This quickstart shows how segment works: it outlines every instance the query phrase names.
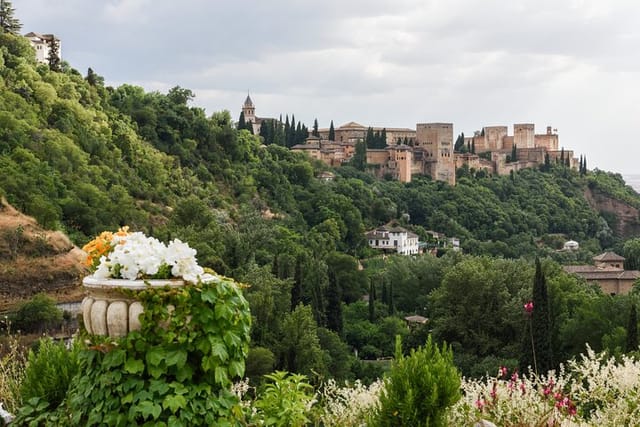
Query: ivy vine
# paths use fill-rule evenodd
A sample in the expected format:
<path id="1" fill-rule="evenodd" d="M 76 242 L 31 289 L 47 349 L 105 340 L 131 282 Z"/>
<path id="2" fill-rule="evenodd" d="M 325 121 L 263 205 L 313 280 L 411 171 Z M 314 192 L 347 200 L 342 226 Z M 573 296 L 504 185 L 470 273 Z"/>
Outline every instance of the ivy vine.
<path id="1" fill-rule="evenodd" d="M 243 377 L 249 342 L 251 318 L 248 304 L 243 296 L 239 284 L 223 277 L 220 281 L 187 286 L 176 289 L 147 289 L 136 294 L 146 310 L 141 316 L 141 329 L 117 340 L 85 335 L 87 348 L 79 354 L 80 372 L 72 384 L 65 402 L 49 420 L 56 419 L 63 425 L 126 426 L 134 425 L 149 426 L 231 426 L 242 425 L 243 415 L 239 400 L 230 390 L 233 380 Z"/>

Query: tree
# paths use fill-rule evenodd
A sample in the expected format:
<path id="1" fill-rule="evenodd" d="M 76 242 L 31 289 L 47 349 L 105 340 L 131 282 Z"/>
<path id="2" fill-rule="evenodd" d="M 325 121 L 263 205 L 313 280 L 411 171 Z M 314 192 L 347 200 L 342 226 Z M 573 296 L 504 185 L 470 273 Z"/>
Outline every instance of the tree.
<path id="1" fill-rule="evenodd" d="M 352 163 L 355 168 L 361 171 L 364 171 L 366 167 L 366 156 L 367 146 L 364 141 L 361 140 L 356 143 L 355 147 L 355 151 L 352 159 Z"/>
<path id="2" fill-rule="evenodd" d="M 317 119 L 318 118 L 314 119 L 314 123 L 312 132 L 312 136 L 319 137 L 320 135 L 318 129 L 318 123 Z"/>
<path id="3" fill-rule="evenodd" d="M 529 322 L 529 334 L 525 334 L 523 341 L 523 351 L 520 361 L 520 367 L 523 371 L 530 366 L 536 369 L 536 374 L 546 375 L 548 371 L 555 367 L 554 363 L 553 352 L 551 341 L 551 323 L 549 301 L 546 283 L 546 279 L 541 266 L 540 260 L 536 257 L 532 300 L 525 306 Z"/>
<path id="4" fill-rule="evenodd" d="M 283 322 L 281 342 L 281 358 L 282 362 L 281 367 L 287 371 L 300 373 L 306 375 L 311 376 L 315 373 L 321 374 L 325 372 L 325 367 L 322 348 L 321 349 L 317 332 L 318 327 L 313 317 L 311 307 L 302 305 L 298 305 L 293 312 L 286 315 Z"/>
<path id="5" fill-rule="evenodd" d="M 640 238 L 634 238 L 628 240 L 624 243 L 623 250 L 623 255 L 625 258 L 624 267 L 628 270 L 640 270 Z"/>
<path id="6" fill-rule="evenodd" d="M 516 162 L 517 160 L 517 147 L 515 143 L 512 148 L 511 156 L 511 160 L 512 162 Z"/>
<path id="7" fill-rule="evenodd" d="M 626 351 L 628 352 L 637 351 L 639 343 L 638 342 L 638 328 L 637 324 L 638 320 L 637 317 L 636 304 L 632 302 L 629 317 L 627 329 Z"/>
<path id="8" fill-rule="evenodd" d="M 49 50 L 48 63 L 51 70 L 57 72 L 61 71 L 60 45 L 60 40 L 52 34 L 47 42 L 49 46 Z"/>
<path id="9" fill-rule="evenodd" d="M 237 126 L 237 130 L 241 130 L 246 128 L 246 124 L 244 111 L 243 110 L 240 114 L 239 119 Z"/>
<path id="10" fill-rule="evenodd" d="M 7 32 L 12 34 L 19 35 L 22 25 L 18 19 L 14 17 L 15 10 L 12 6 L 11 1 L 7 0 L 0 0 L 0 31 Z"/>
<path id="11" fill-rule="evenodd" d="M 461 152 L 464 147 L 464 133 L 459 134 L 454 145 L 454 151 L 457 152 Z"/>
<path id="12" fill-rule="evenodd" d="M 343 327 L 342 304 L 342 292 L 337 273 L 333 269 L 329 269 L 329 280 L 326 299 L 327 303 L 326 310 L 326 324 L 327 328 L 341 335 Z"/>
<path id="13" fill-rule="evenodd" d="M 328 137 L 329 141 L 335 141 L 335 131 L 333 121 L 332 119 L 330 123 L 329 133 Z"/>

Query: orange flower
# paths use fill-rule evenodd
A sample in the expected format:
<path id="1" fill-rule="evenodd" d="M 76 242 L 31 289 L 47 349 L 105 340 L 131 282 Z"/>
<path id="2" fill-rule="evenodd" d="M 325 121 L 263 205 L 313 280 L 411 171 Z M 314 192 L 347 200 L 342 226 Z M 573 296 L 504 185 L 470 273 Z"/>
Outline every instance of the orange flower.
<path id="1" fill-rule="evenodd" d="M 111 252 L 113 248 L 111 244 L 115 233 L 109 231 L 105 231 L 81 248 L 88 254 L 85 264 L 89 267 L 95 267 L 102 256 Z M 129 226 L 122 226 L 115 234 L 118 236 L 125 236 L 129 234 Z"/>

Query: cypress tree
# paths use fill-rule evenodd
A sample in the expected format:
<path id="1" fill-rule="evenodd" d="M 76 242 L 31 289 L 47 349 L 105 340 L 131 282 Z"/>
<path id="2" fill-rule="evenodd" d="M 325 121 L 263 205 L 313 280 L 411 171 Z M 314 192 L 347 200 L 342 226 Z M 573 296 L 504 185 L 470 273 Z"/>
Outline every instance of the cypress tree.
<path id="1" fill-rule="evenodd" d="M 293 311 L 298 305 L 302 303 L 302 293 L 303 295 L 302 286 L 302 260 L 300 256 L 296 260 L 293 285 L 291 289 L 291 311 Z"/>
<path id="2" fill-rule="evenodd" d="M 383 128 L 380 135 L 380 148 L 385 148 L 387 145 L 387 141 L 386 128 Z"/>
<path id="3" fill-rule="evenodd" d="M 373 280 L 370 281 L 369 290 L 369 299 L 368 303 L 369 315 L 369 321 L 373 323 L 375 320 L 375 287 L 373 281 Z"/>
<path id="4" fill-rule="evenodd" d="M 390 316 L 393 316 L 395 312 L 394 302 L 393 293 L 393 283 L 389 283 L 388 294 L 388 312 Z"/>
<path id="5" fill-rule="evenodd" d="M 384 305 L 389 303 L 389 299 L 387 293 L 387 285 L 383 277 L 382 280 L 382 294 L 380 299 Z"/>
<path id="6" fill-rule="evenodd" d="M 561 149 L 560 162 L 563 166 L 564 164 L 564 149 L 563 147 Z"/>
<path id="7" fill-rule="evenodd" d="M 472 141 L 471 146 L 471 153 L 474 154 L 476 153 L 475 142 L 476 141 Z"/>
<path id="8" fill-rule="evenodd" d="M 246 129 L 246 124 L 244 111 L 243 110 L 240 114 L 239 119 L 237 126 L 238 131 L 239 130 Z"/>
<path id="9" fill-rule="evenodd" d="M 516 162 L 517 160 L 517 147 L 515 143 L 512 148 L 511 159 L 512 162 Z"/>
<path id="10" fill-rule="evenodd" d="M 375 148 L 375 136 L 372 127 L 369 127 L 366 134 L 365 139 L 365 143 L 368 149 L 369 148 Z"/>
<path id="11" fill-rule="evenodd" d="M 634 301 L 631 305 L 627 329 L 626 352 L 637 351 L 639 346 L 638 339 L 638 329 L 637 325 L 638 321 L 637 316 L 636 305 Z"/>
<path id="12" fill-rule="evenodd" d="M 319 134 L 318 127 L 318 123 L 317 119 L 318 118 L 314 119 L 314 123 L 312 133 L 313 136 L 317 137 L 321 136 Z"/>
<path id="13" fill-rule="evenodd" d="M 535 263 L 536 269 L 534 278 L 532 300 L 533 308 L 528 317 L 527 331 L 523 340 L 523 350 L 520 360 L 520 367 L 523 372 L 530 366 L 536 369 L 536 374 L 546 375 L 548 371 L 554 368 L 553 353 L 551 342 L 551 323 L 549 301 L 546 283 L 546 279 L 541 266 L 540 260 L 537 257 Z"/>
<path id="14" fill-rule="evenodd" d="M 328 139 L 331 141 L 335 141 L 335 131 L 333 121 L 332 119 L 330 123 Z"/>
<path id="15" fill-rule="evenodd" d="M 49 50 L 48 63 L 51 70 L 57 72 L 61 71 L 60 46 L 60 41 L 56 37 L 52 35 L 50 39 L 48 40 Z"/>
<path id="16" fill-rule="evenodd" d="M 329 285 L 328 283 L 326 302 L 327 300 L 326 313 L 326 324 L 327 328 L 339 334 L 342 334 L 343 324 L 341 301 L 342 301 L 341 288 L 336 275 L 333 271 L 329 271 Z"/>

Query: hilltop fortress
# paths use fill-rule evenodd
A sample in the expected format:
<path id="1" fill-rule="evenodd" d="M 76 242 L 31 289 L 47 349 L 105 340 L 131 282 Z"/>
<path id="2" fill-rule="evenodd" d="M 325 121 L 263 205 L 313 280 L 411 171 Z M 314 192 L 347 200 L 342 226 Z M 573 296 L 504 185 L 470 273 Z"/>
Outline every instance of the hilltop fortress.
<path id="1" fill-rule="evenodd" d="M 330 129 L 318 129 L 319 136 L 310 136 L 304 143 L 291 147 L 292 151 L 305 152 L 311 157 L 322 161 L 331 166 L 338 166 L 354 157 L 356 143 L 366 140 L 368 132 L 372 131 L 377 135 L 384 135 L 387 145 L 383 148 L 366 148 L 366 169 L 380 177 L 390 176 L 403 182 L 410 182 L 413 175 L 427 175 L 434 179 L 455 185 L 457 168 L 467 168 L 471 171 L 484 171 L 489 175 L 503 175 L 522 169 L 536 167 L 547 162 L 563 162 L 571 168 L 577 167 L 578 162 L 572 150 L 559 149 L 558 133 L 549 126 L 544 134 L 536 134 L 534 124 L 513 124 L 513 135 L 508 135 L 508 126 L 487 126 L 475 132 L 474 136 L 458 140 L 459 147 L 454 147 L 453 123 L 417 123 L 415 129 L 404 128 L 368 127 L 352 121 L 334 129 L 334 140 L 329 139 Z M 255 107 L 252 102 L 245 102 L 243 109 L 245 118 L 255 118 Z"/>

